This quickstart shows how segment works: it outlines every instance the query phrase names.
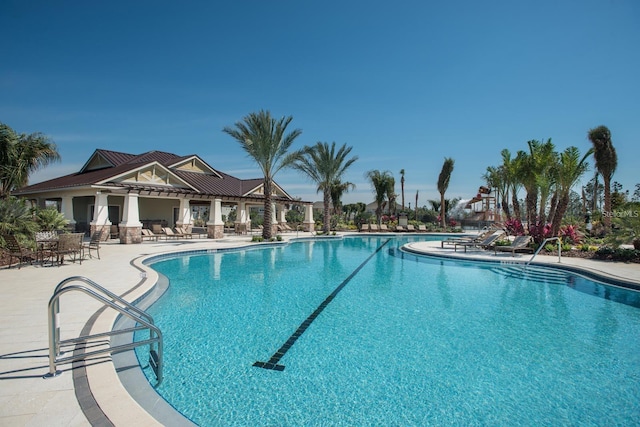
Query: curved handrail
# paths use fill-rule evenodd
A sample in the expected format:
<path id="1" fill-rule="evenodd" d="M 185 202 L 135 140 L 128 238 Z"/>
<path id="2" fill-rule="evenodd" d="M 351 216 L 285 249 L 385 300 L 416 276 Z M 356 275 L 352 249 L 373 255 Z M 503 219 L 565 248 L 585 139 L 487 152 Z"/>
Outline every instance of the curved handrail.
<path id="1" fill-rule="evenodd" d="M 109 353 L 116 350 L 131 349 L 143 345 L 150 344 L 150 351 L 156 366 L 155 372 L 157 380 L 156 387 L 162 382 L 163 374 L 163 339 L 161 330 L 155 325 L 152 317 L 122 298 L 114 294 L 86 277 L 74 276 L 64 280 L 57 285 L 53 294 L 48 303 L 49 325 L 49 373 L 44 377 L 54 377 L 60 373 L 56 368 L 56 362 L 63 361 L 67 362 L 80 360 L 100 354 Z M 148 329 L 150 334 L 148 340 L 112 347 L 62 359 L 58 359 L 60 352 L 60 327 L 58 323 L 59 306 L 59 300 L 62 295 L 72 291 L 79 291 L 88 295 Z M 100 336 L 110 336 L 121 332 L 110 332 L 81 337 L 86 340 Z M 75 281 L 81 281 L 86 285 L 68 284 Z M 154 350 L 154 344 L 157 344 L 157 354 Z"/>
<path id="2" fill-rule="evenodd" d="M 561 260 L 561 242 L 560 237 L 549 237 L 551 238 L 546 238 L 543 242 L 534 253 L 530 259 L 525 265 L 524 268 L 526 269 L 533 260 L 537 254 L 541 251 L 541 249 L 545 247 L 546 243 L 550 241 L 557 240 L 558 244 L 558 261 L 560 264 Z"/>

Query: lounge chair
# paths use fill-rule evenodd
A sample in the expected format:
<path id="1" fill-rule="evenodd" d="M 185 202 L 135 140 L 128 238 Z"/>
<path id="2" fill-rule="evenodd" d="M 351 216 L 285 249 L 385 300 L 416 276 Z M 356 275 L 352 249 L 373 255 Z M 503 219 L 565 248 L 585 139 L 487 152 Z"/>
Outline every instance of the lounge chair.
<path id="1" fill-rule="evenodd" d="M 531 236 L 525 235 L 521 236 L 517 236 L 512 243 L 508 246 L 493 246 L 494 252 L 496 256 L 498 251 L 503 252 L 511 252 L 513 257 L 515 256 L 515 252 L 521 250 L 528 250 L 528 245 L 531 240 Z"/>
<path id="2" fill-rule="evenodd" d="M 143 242 L 145 239 L 149 240 L 158 241 L 159 237 L 158 235 L 154 234 L 151 230 L 142 228 L 144 229 L 141 230 L 141 235 Z"/>
<path id="3" fill-rule="evenodd" d="M 5 251 L 9 256 L 9 267 L 10 269 L 12 264 L 11 262 L 12 258 L 16 258 L 18 261 L 17 265 L 20 270 L 21 264 L 28 261 L 31 265 L 35 257 L 35 253 L 30 249 L 21 246 L 14 235 L 3 234 L 2 237 L 5 243 Z"/>
<path id="4" fill-rule="evenodd" d="M 425 225 L 418 225 L 418 227 L 417 231 L 422 232 L 426 232 L 428 231 Z"/>
<path id="5" fill-rule="evenodd" d="M 415 225 L 409 224 L 407 226 L 407 231 L 410 232 L 416 232 L 416 230 L 414 226 Z"/>
<path id="6" fill-rule="evenodd" d="M 398 232 L 405 232 L 406 230 L 402 225 L 398 225 L 395 227 L 395 231 Z"/>
<path id="7" fill-rule="evenodd" d="M 495 232 L 495 230 L 489 230 L 475 236 L 469 236 L 453 237 L 445 239 L 441 242 L 441 248 L 444 248 L 444 245 L 454 245 L 458 243 L 463 243 L 467 242 L 469 243 L 476 242 L 480 242 Z"/>
<path id="8" fill-rule="evenodd" d="M 377 232 L 379 231 L 379 227 L 378 224 L 370 224 L 370 231 L 373 232 Z"/>
<path id="9" fill-rule="evenodd" d="M 386 224 L 382 224 L 379 226 L 379 230 L 382 232 L 388 232 L 389 230 Z"/>
<path id="10" fill-rule="evenodd" d="M 457 251 L 458 246 L 464 247 L 464 251 L 466 252 L 468 247 L 477 247 L 485 249 L 489 248 L 494 246 L 496 241 L 503 235 L 503 232 L 495 232 L 490 235 L 483 240 L 479 242 L 461 242 L 454 244 L 454 251 Z"/>
<path id="11" fill-rule="evenodd" d="M 178 239 L 184 236 L 173 231 L 173 229 L 169 227 L 164 227 L 163 230 L 165 235 L 165 239 L 167 240 L 170 238 L 174 239 Z"/>
<path id="12" fill-rule="evenodd" d="M 98 259 L 100 259 L 99 253 L 101 240 L 102 236 L 102 231 L 95 231 L 91 236 L 90 240 L 82 245 L 82 257 L 84 257 L 84 250 L 86 249 L 88 253 L 88 258 L 93 258 L 91 252 L 93 249 L 96 253 Z"/>
<path id="13" fill-rule="evenodd" d="M 370 231 L 370 227 L 368 223 L 363 223 L 365 224 L 361 224 L 360 232 L 368 232 Z"/>
<path id="14" fill-rule="evenodd" d="M 175 230 L 177 234 L 182 236 L 185 238 L 187 238 L 192 239 L 193 235 L 188 229 L 188 226 L 184 226 L 184 225 L 180 227 L 176 227 Z"/>

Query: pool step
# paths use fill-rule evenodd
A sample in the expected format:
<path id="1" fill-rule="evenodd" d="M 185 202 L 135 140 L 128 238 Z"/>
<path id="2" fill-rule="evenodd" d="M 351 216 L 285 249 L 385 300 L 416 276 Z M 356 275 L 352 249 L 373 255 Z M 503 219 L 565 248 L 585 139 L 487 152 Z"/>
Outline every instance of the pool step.
<path id="1" fill-rule="evenodd" d="M 540 281 L 553 284 L 566 285 L 569 280 L 569 276 L 567 273 L 552 269 L 544 268 L 528 267 L 512 265 L 513 266 L 501 266 L 492 268 L 492 271 L 503 275 L 510 278 Z"/>

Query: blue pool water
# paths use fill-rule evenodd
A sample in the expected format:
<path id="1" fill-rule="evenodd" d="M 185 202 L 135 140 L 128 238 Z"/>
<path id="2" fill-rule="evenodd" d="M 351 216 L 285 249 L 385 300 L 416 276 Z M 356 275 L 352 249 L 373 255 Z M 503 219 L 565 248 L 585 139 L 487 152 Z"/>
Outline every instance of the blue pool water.
<path id="1" fill-rule="evenodd" d="M 569 273 L 531 268 L 541 280 L 521 276 L 520 269 L 493 264 L 450 261 L 399 254 L 397 249 L 413 237 L 393 238 L 371 236 L 293 243 L 284 246 L 184 256 L 154 262 L 151 267 L 171 279 L 167 293 L 148 310 L 163 331 L 165 341 L 165 379 L 156 392 L 187 417 L 202 426 L 272 426 L 355 425 L 362 426 L 457 425 L 640 425 L 640 300 L 637 292 L 618 290 Z M 267 362 L 291 339 L 310 315 L 334 293 L 334 297 L 286 350 L 277 363 L 285 368 L 281 371 L 252 366 L 257 362 Z"/>

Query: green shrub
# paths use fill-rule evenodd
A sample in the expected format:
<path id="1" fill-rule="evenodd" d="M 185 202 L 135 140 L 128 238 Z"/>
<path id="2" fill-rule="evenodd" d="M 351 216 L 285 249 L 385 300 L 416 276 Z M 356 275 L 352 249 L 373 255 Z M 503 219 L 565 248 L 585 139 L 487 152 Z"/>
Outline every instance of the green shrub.
<path id="1" fill-rule="evenodd" d="M 258 235 L 254 235 L 251 241 L 254 242 L 263 242 L 264 240 L 264 238 L 262 236 Z"/>

